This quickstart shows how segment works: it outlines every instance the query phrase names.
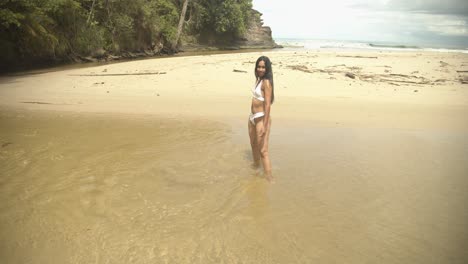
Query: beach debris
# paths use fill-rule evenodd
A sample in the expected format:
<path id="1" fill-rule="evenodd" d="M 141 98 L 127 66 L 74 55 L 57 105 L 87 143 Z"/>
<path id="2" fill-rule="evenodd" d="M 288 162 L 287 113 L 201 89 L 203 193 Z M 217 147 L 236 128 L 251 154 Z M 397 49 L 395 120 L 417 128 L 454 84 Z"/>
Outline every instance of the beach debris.
<path id="1" fill-rule="evenodd" d="M 349 70 L 354 71 L 359 71 L 363 69 L 360 67 L 354 66 L 350 66 L 352 67 L 347 67 Z"/>
<path id="2" fill-rule="evenodd" d="M 14 143 L 9 142 L 5 142 L 7 143 L 4 143 L 0 146 L 3 148 Z"/>
<path id="3" fill-rule="evenodd" d="M 418 90 L 416 89 L 412 92 L 418 92 Z"/>
<path id="4" fill-rule="evenodd" d="M 106 92 L 109 93 L 109 91 Z"/>
<path id="5" fill-rule="evenodd" d="M 288 65 L 287 67 L 294 70 L 297 70 L 305 72 L 310 72 L 307 67 L 308 66 L 300 65 Z"/>
<path id="6" fill-rule="evenodd" d="M 107 72 L 107 69 L 105 69 L 101 72 Z"/>
<path id="7" fill-rule="evenodd" d="M 247 71 L 234 69 L 233 72 L 243 73 L 247 73 Z"/>
<path id="8" fill-rule="evenodd" d="M 159 97 L 160 95 L 158 92 L 157 96 Z"/>
<path id="9" fill-rule="evenodd" d="M 47 102 L 33 101 L 24 101 L 19 103 L 31 104 L 48 105 L 72 105 L 74 104 L 66 103 L 51 103 Z"/>
<path id="10" fill-rule="evenodd" d="M 358 56 L 342 55 L 338 55 L 335 57 L 340 57 L 355 58 L 365 58 L 372 59 L 376 59 L 379 57 L 373 56 Z"/>
<path id="11" fill-rule="evenodd" d="M 459 81 L 463 84 L 468 84 L 468 76 L 462 76 L 464 77 L 460 77 Z"/>
<path id="12" fill-rule="evenodd" d="M 395 83 L 402 83 L 417 84 L 421 85 L 426 84 L 431 84 L 430 80 L 424 77 L 420 77 L 412 75 L 398 74 L 362 74 L 359 76 L 361 80 L 368 81 L 380 82 Z"/>
<path id="13" fill-rule="evenodd" d="M 35 104 L 54 104 L 52 103 L 45 102 L 33 101 L 25 101 L 27 102 L 22 102 L 20 103 Z"/>
<path id="14" fill-rule="evenodd" d="M 124 73 L 106 74 L 97 74 L 93 73 L 89 74 L 69 74 L 69 76 L 89 76 L 93 77 L 94 76 L 118 76 L 135 75 L 153 75 L 166 74 L 166 72 L 146 72 L 142 73 Z"/>
<path id="15" fill-rule="evenodd" d="M 444 67 L 449 65 L 449 64 L 443 61 L 440 61 L 441 67 Z"/>
<path id="16" fill-rule="evenodd" d="M 449 80 L 441 79 L 435 80 L 435 76 L 430 77 L 415 75 L 417 74 L 421 74 L 420 71 L 414 71 L 410 74 L 403 74 L 393 73 L 389 70 L 383 70 L 386 72 L 381 74 L 375 73 L 364 73 L 362 68 L 357 66 L 343 67 L 340 65 L 327 66 L 323 69 L 313 67 L 304 65 L 293 64 L 291 65 L 285 65 L 285 67 L 294 70 L 310 73 L 325 73 L 329 76 L 328 79 L 336 79 L 331 76 L 341 75 L 351 79 L 375 83 L 384 83 L 396 86 L 399 86 L 404 84 L 417 85 L 431 85 L 444 83 Z M 465 84 L 468 84 L 468 76 L 464 77 L 464 73 L 468 73 L 468 70 L 458 70 L 459 76 L 452 81 L 458 82 L 459 81 Z M 379 67 L 392 68 L 391 66 L 384 65 Z"/>
<path id="17" fill-rule="evenodd" d="M 352 78 L 350 79 L 355 79 L 356 75 L 355 77 L 355 74 L 347 72 L 345 75 L 347 77 Z"/>
<path id="18" fill-rule="evenodd" d="M 297 70 L 309 73 L 313 73 L 313 71 L 309 70 L 307 66 L 303 65 L 288 65 L 287 67 L 294 70 Z M 324 70 L 323 72 L 325 72 Z"/>

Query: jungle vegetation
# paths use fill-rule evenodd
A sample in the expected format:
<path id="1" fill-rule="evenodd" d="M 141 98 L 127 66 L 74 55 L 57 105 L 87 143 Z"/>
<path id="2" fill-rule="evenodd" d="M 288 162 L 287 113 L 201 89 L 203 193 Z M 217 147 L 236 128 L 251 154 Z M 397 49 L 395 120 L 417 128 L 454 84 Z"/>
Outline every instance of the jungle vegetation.
<path id="1" fill-rule="evenodd" d="M 252 0 L 1 0 L 0 5 L 0 61 L 3 69 L 17 65 L 31 65 L 78 60 L 88 56 L 94 57 L 105 56 L 109 54 L 119 55 L 128 52 L 140 52 L 151 51 L 155 53 L 176 53 L 181 40 L 188 39 L 209 45 L 223 45 L 239 37 L 246 31 L 252 8 Z"/>

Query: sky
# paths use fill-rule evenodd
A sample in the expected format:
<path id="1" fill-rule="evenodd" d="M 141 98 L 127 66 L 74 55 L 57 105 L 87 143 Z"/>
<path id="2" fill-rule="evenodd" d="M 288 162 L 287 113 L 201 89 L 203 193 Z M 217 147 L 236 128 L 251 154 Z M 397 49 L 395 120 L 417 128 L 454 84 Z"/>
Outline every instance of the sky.
<path id="1" fill-rule="evenodd" d="M 274 38 L 292 38 L 363 41 L 368 42 L 439 47 L 455 47 L 468 48 L 468 0 L 286 0 L 253 0 L 253 7 L 263 14 L 264 25 L 271 27 Z"/>

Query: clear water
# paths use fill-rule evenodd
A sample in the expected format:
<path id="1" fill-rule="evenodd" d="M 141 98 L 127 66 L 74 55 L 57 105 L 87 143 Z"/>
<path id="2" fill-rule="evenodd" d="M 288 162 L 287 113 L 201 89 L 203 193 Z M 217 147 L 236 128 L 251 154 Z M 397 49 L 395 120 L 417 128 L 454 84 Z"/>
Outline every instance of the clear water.
<path id="1" fill-rule="evenodd" d="M 279 119 L 274 120 L 270 143 L 275 182 L 269 183 L 250 167 L 250 152 L 246 127 L 202 119 L 165 119 L 153 116 L 89 114 L 50 112 L 43 113 L 4 111 L 0 114 L 0 255 L 3 263 L 329 263 L 467 263 L 466 243 L 468 238 L 468 211 L 466 205 L 468 198 L 468 145 L 465 135 L 444 131 L 312 126 L 306 123 L 292 123 Z"/>

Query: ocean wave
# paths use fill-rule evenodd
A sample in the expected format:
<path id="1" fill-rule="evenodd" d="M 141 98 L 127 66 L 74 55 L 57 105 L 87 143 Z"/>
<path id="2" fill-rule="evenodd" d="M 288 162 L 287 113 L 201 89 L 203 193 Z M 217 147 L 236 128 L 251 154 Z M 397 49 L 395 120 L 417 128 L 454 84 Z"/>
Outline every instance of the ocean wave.
<path id="1" fill-rule="evenodd" d="M 414 45 L 397 44 L 377 43 L 373 43 L 354 41 L 346 41 L 324 40 L 302 39 L 285 39 L 281 38 L 275 39 L 276 43 L 277 43 L 287 49 L 291 49 L 298 50 L 296 49 L 315 50 L 367 50 L 382 51 L 420 51 L 443 52 L 468 53 L 468 48 L 457 48 L 441 47 L 443 48 L 426 47 Z"/>

